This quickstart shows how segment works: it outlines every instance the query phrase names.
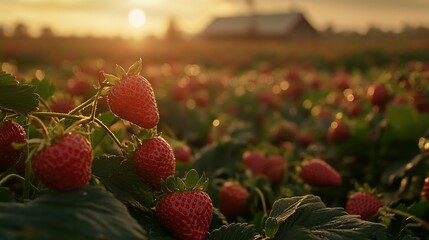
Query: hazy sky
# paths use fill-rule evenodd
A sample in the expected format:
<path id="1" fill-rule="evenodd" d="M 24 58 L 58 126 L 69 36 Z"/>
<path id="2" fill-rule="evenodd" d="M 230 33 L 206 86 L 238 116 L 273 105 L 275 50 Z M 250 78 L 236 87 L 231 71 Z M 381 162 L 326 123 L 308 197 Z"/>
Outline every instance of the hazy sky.
<path id="1" fill-rule="evenodd" d="M 134 37 L 141 37 L 149 34 L 162 35 L 165 31 L 169 18 L 174 17 L 182 31 L 192 34 L 200 31 L 216 16 L 244 14 L 248 11 L 244 0 L 2 0 L 0 4 L 0 23 L 8 33 L 17 22 L 25 22 L 29 27 L 30 33 L 36 35 L 43 26 L 50 26 L 56 34 L 67 35 L 92 35 Z M 370 24 L 389 30 L 399 31 L 405 24 L 429 26 L 429 0 L 294 0 L 254 0 L 258 12 L 285 12 L 292 8 L 302 10 L 313 25 L 320 30 L 331 24 L 338 30 L 348 29 L 364 33 Z M 146 22 L 141 28 L 133 28 L 128 21 L 128 13 L 134 8 L 140 8 L 146 15 Z"/>

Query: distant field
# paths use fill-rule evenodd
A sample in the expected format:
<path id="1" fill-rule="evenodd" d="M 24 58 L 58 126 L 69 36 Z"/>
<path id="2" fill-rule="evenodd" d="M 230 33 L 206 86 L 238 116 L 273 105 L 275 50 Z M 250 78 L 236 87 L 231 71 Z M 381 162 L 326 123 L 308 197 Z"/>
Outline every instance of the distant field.
<path id="1" fill-rule="evenodd" d="M 0 56 L 0 61 L 16 63 L 20 67 L 32 67 L 39 65 L 54 64 L 65 60 L 76 64 L 83 60 L 96 59 L 103 59 L 109 62 L 115 62 L 127 64 L 140 56 L 146 64 L 154 64 L 175 62 L 186 63 L 196 63 L 209 67 L 223 68 L 225 67 L 238 69 L 245 68 L 259 68 L 269 65 L 270 67 L 283 66 L 290 64 L 308 64 L 315 67 L 333 70 L 340 67 L 350 70 L 355 69 L 365 70 L 370 67 L 394 64 L 403 64 L 411 60 L 416 61 L 429 61 L 429 39 L 321 39 L 310 41 L 287 40 L 257 41 L 232 40 L 214 41 L 195 40 L 171 42 L 150 40 L 142 41 L 130 41 L 114 39 L 80 39 L 72 38 L 50 39 L 1 39 Z"/>

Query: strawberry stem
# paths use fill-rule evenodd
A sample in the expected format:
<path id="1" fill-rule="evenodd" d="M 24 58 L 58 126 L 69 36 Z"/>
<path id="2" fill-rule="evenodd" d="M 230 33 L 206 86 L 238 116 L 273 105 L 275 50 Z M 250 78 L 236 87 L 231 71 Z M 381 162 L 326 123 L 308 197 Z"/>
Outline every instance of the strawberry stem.
<path id="1" fill-rule="evenodd" d="M 34 147 L 31 151 L 30 153 L 29 148 L 29 147 L 27 144 L 27 148 L 26 152 L 27 154 L 25 162 L 25 177 L 23 193 L 23 199 L 29 199 L 30 193 L 30 186 L 33 186 L 36 190 L 37 188 L 32 185 L 30 180 L 31 176 L 31 170 L 32 172 L 31 164 L 31 160 L 33 156 L 37 151 L 40 148 L 38 147 Z M 29 131 L 27 131 L 27 139 L 29 139 Z"/>
<path id="2" fill-rule="evenodd" d="M 263 223 L 265 219 L 268 215 L 268 213 L 266 205 L 266 201 L 263 193 L 258 187 L 254 187 L 255 192 L 257 193 L 261 201 L 262 209 L 263 207 L 263 216 L 261 220 L 261 223 Z"/>
<path id="3" fill-rule="evenodd" d="M 91 104 L 97 99 L 98 99 L 98 96 L 94 96 L 90 98 L 89 99 L 82 103 L 78 106 L 71 110 L 68 114 L 74 114 L 79 111 L 87 107 Z"/>
<path id="4" fill-rule="evenodd" d="M 35 120 L 38 124 L 42 130 L 45 136 L 48 137 L 49 135 L 49 133 L 45 125 L 41 119 L 35 116 L 29 115 L 29 117 L 31 120 Z"/>
<path id="5" fill-rule="evenodd" d="M 94 122 L 96 122 L 102 129 L 106 131 L 106 132 L 112 139 L 115 143 L 120 149 L 123 154 L 125 155 L 126 153 L 120 141 L 119 140 L 113 133 L 102 121 L 97 118 L 94 118 Z"/>
<path id="6" fill-rule="evenodd" d="M 380 208 L 380 210 L 384 210 L 390 212 L 408 219 L 410 219 L 417 223 L 424 228 L 428 230 L 429 230 L 429 223 L 421 219 L 416 216 L 406 212 L 404 212 L 400 210 L 388 207 L 383 207 L 385 208 Z"/>
<path id="7" fill-rule="evenodd" d="M 33 112 L 32 115 L 35 116 L 42 116 L 51 117 L 66 118 L 68 119 L 79 120 L 87 117 L 84 116 L 74 115 L 60 113 L 48 112 Z"/>
<path id="8" fill-rule="evenodd" d="M 19 181 L 25 182 L 25 178 L 17 174 L 10 174 L 8 175 L 2 179 L 1 178 L 0 185 L 1 186 L 11 179 L 15 178 L 16 179 L 21 180 Z M 32 184 L 29 185 L 34 188 L 37 192 L 38 191 L 40 190 L 35 186 Z"/>

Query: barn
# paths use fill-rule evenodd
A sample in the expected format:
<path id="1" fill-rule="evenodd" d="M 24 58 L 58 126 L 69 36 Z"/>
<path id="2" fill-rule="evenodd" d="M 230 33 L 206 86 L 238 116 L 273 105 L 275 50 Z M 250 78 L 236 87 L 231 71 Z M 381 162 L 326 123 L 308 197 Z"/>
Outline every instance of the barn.
<path id="1" fill-rule="evenodd" d="M 266 14 L 255 14 L 240 16 L 236 16 L 220 17 L 216 18 L 202 31 L 201 36 L 205 38 L 246 38 L 250 37 L 257 38 L 300 38 L 298 39 L 307 38 L 307 39 L 317 37 L 317 30 L 310 24 L 302 13 L 298 12 L 290 12 L 286 13 Z"/>

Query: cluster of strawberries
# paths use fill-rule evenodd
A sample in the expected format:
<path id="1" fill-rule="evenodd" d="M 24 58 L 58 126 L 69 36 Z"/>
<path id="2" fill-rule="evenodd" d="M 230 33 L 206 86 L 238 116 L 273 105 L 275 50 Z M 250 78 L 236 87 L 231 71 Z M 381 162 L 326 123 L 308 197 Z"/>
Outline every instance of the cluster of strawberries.
<path id="1" fill-rule="evenodd" d="M 195 171 L 189 174 L 193 181 L 184 179 L 174 179 L 175 169 L 175 154 L 172 148 L 166 140 L 159 134 L 139 142 L 128 160 L 133 162 L 137 174 L 152 187 L 152 191 L 162 193 L 156 207 L 156 214 L 160 222 L 179 239 L 204 239 L 208 232 L 212 216 L 212 201 L 208 194 L 204 192 L 208 182 L 202 175 L 201 179 Z M 60 192 L 68 191 L 86 186 L 90 180 L 93 155 L 91 143 L 85 136 L 78 132 L 68 131 L 60 136 L 56 136 L 48 142 L 42 143 L 30 160 L 32 171 L 39 181 L 47 187 Z M 107 101 L 111 111 L 120 118 L 128 121 L 144 129 L 154 129 L 159 122 L 159 114 L 153 89 L 148 80 L 138 74 L 141 68 L 141 61 L 133 65 L 128 72 L 120 71 L 119 77 L 106 74 L 100 86 L 104 88 L 103 94 L 107 96 Z M 24 148 L 14 146 L 18 144 L 26 145 L 27 137 L 24 128 L 16 122 L 6 120 L 0 124 L 0 172 L 24 162 L 19 160 L 24 153 Z M 184 161 L 190 161 L 185 153 L 190 152 L 185 150 L 176 154 Z"/>

